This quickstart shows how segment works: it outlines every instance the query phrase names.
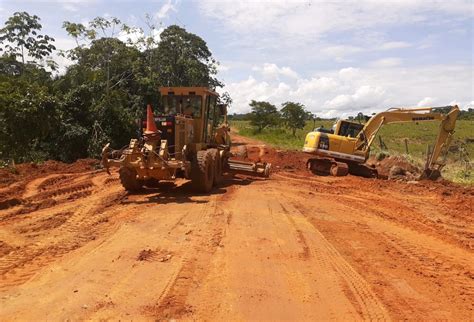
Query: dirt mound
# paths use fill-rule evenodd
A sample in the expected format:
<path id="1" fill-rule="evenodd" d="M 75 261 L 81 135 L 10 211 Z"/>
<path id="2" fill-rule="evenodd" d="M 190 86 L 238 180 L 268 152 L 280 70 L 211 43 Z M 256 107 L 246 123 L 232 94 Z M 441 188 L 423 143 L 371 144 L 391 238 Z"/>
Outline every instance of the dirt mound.
<path id="1" fill-rule="evenodd" d="M 378 173 L 381 177 L 385 177 L 391 179 L 414 180 L 418 179 L 423 171 L 413 164 L 403 156 L 389 156 L 378 162 L 375 158 L 370 158 L 367 163 L 376 167 Z"/>
<path id="2" fill-rule="evenodd" d="M 231 158 L 234 159 L 252 162 L 266 162 L 272 164 L 272 172 L 285 171 L 295 172 L 306 171 L 306 163 L 308 159 L 308 155 L 302 152 L 296 151 L 277 150 L 267 146 L 250 146 L 246 147 L 240 146 L 234 150 L 235 157 Z"/>
<path id="3" fill-rule="evenodd" d="M 49 160 L 41 164 L 31 163 L 18 164 L 13 167 L 5 168 L 0 169 L 0 187 L 4 187 L 19 181 L 28 180 L 28 181 L 36 177 L 42 176 L 46 174 L 59 173 L 76 173 L 94 170 L 99 165 L 99 161 L 95 159 L 80 159 L 75 162 L 70 164 L 52 160 Z"/>

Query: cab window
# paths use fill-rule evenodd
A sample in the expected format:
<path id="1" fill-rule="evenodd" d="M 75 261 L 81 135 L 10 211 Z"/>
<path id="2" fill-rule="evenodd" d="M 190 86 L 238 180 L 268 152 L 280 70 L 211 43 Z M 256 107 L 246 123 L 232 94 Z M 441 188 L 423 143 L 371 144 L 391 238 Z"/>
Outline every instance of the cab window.
<path id="1" fill-rule="evenodd" d="M 167 95 L 162 98 L 163 111 L 165 115 L 170 115 L 183 114 L 197 118 L 201 116 L 202 105 L 201 102 L 201 96 L 196 95 L 188 96 L 171 95 Z"/>
<path id="2" fill-rule="evenodd" d="M 215 126 L 216 117 L 215 112 L 216 114 L 216 97 L 212 96 L 210 96 L 208 100 L 209 103 L 208 108 L 207 115 L 206 130 L 207 140 L 210 141 L 213 135 L 213 131 Z"/>
<path id="3" fill-rule="evenodd" d="M 352 123 L 350 122 L 344 122 L 344 120 L 341 124 L 339 132 L 339 135 L 344 136 L 352 137 L 353 138 L 357 137 L 358 133 L 361 131 L 364 126 L 363 124 Z"/>

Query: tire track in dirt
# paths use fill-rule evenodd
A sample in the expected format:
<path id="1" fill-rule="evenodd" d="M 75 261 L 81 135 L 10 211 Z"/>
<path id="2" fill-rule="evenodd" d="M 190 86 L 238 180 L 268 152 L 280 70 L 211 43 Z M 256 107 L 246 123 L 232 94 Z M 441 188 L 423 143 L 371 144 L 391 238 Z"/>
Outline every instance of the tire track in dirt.
<path id="1" fill-rule="evenodd" d="M 81 178 L 80 182 L 68 187 L 64 187 L 51 191 L 40 192 L 35 194 L 40 189 L 32 190 L 32 198 L 40 198 L 39 196 L 49 195 L 63 197 L 63 203 L 59 203 L 41 211 L 36 211 L 33 216 L 26 218 L 14 225 L 9 226 L 10 231 L 15 232 L 21 235 L 27 234 L 29 242 L 20 246 L 16 247 L 0 258 L 0 276 L 9 282 L 2 283 L 0 291 L 23 283 L 36 274 L 38 270 L 67 253 L 78 248 L 95 239 L 97 235 L 102 234 L 109 228 L 105 228 L 108 218 L 104 213 L 107 207 L 116 205 L 126 193 L 118 186 L 111 190 L 103 190 L 99 187 L 94 185 L 90 179 Z M 44 239 L 47 235 L 53 233 L 56 238 L 50 241 Z M 44 180 L 39 180 L 34 184 L 37 188 Z M 56 189 L 56 185 L 47 185 L 51 189 Z M 52 176 L 45 180 L 56 178 Z M 83 194 L 85 190 L 91 193 Z"/>
<path id="2" fill-rule="evenodd" d="M 356 308 L 361 317 L 366 320 L 390 320 L 389 314 L 382 303 L 372 290 L 370 284 L 349 264 L 329 241 L 325 238 L 323 234 L 308 222 L 306 221 L 305 216 L 296 208 L 291 205 L 291 213 L 280 201 L 279 203 L 289 221 L 296 231 L 297 238 L 303 248 L 303 254 L 308 254 L 311 252 L 313 260 L 318 261 L 318 268 L 316 269 L 321 275 L 330 276 L 335 272 L 337 273 L 335 283 L 342 283 L 349 298 Z M 324 295 L 331 298 L 336 302 L 339 295 L 328 288 Z M 304 236 L 303 229 L 298 227 L 302 225 L 306 226 L 306 234 L 311 234 L 311 240 L 316 242 L 309 243 Z M 275 194 L 280 194 L 275 189 Z M 332 317 L 337 318 L 337 316 Z"/>
<path id="3" fill-rule="evenodd" d="M 393 183 L 401 186 L 400 190 L 395 192 L 391 189 L 386 189 L 387 182 L 379 180 L 369 180 L 367 184 L 381 184 L 373 191 L 366 189 L 359 189 L 357 185 L 345 184 L 344 179 L 336 178 L 319 177 L 303 179 L 298 175 L 290 173 L 280 172 L 274 176 L 280 179 L 296 181 L 308 189 L 300 189 L 301 194 L 308 194 L 317 193 L 326 197 L 331 200 L 354 206 L 393 222 L 397 222 L 403 226 L 409 226 L 414 229 L 470 250 L 474 249 L 474 240 L 473 236 L 474 225 L 473 218 L 465 219 L 464 212 L 457 212 L 455 216 L 452 209 L 445 209 L 443 203 L 439 203 L 433 198 L 439 197 L 428 191 L 424 191 L 423 186 L 417 187 L 404 183 Z M 474 198 L 471 198 L 472 202 L 474 208 Z M 357 180 L 361 178 L 350 178 Z M 368 204 L 367 200 L 372 200 Z M 391 198 L 387 199 L 388 194 Z"/>
<path id="4" fill-rule="evenodd" d="M 32 182 L 28 184 L 26 189 L 18 203 L 12 205 L 13 207 L 6 207 L 7 211 L 0 212 L 0 225 L 6 225 L 8 220 L 16 219 L 21 220 L 24 218 L 15 218 L 21 215 L 28 214 L 40 210 L 54 207 L 64 203 L 91 195 L 94 190 L 98 188 L 91 180 L 90 175 L 86 175 L 75 177 L 72 175 L 56 174 L 33 180 Z"/>
<path id="5" fill-rule="evenodd" d="M 338 247 L 345 245 L 346 254 L 352 254 L 351 258 L 375 286 L 380 298 L 395 315 L 397 319 L 412 316 L 407 312 L 426 312 L 425 317 L 449 318 L 448 312 L 444 311 L 437 301 L 442 300 L 456 299 L 454 306 L 474 309 L 474 304 L 470 300 L 474 296 L 472 278 L 474 268 L 469 260 L 472 256 L 471 252 L 454 243 L 445 243 L 446 238 L 439 239 L 423 230 L 415 230 L 424 226 L 416 225 L 403 226 L 399 219 L 392 216 L 380 216 L 378 208 L 366 205 L 377 205 L 378 196 L 367 195 L 366 202 L 359 202 L 359 199 L 347 198 L 341 195 L 329 195 L 324 193 L 314 192 L 314 199 L 302 203 L 301 196 L 309 193 L 304 190 L 285 190 L 285 195 L 292 205 L 299 210 L 316 226 L 324 228 L 326 234 L 337 241 Z M 355 253 L 359 251 L 350 246 L 356 243 L 364 248 L 373 250 L 367 259 Z M 380 267 L 382 260 L 390 264 L 385 274 L 374 268 L 370 257 L 375 257 L 373 263 Z M 367 236 L 367 245 L 363 246 L 364 240 L 354 234 L 343 235 L 343 225 L 357 234 Z M 443 294 L 441 298 L 430 299 L 429 295 L 434 293 Z M 354 238 L 354 240 L 341 241 L 337 236 L 339 231 L 343 238 Z M 393 275 L 396 267 L 398 272 L 405 271 L 402 275 Z M 334 210 L 330 205 L 338 201 L 338 207 Z M 454 316 L 462 317 L 462 313 Z M 361 269 L 361 263 L 365 263 Z"/>
<path id="6" fill-rule="evenodd" d="M 193 314 L 193 307 L 187 303 L 187 297 L 190 291 L 195 288 L 208 272 L 208 266 L 214 253 L 219 246 L 225 233 L 225 227 L 231 219 L 231 213 L 225 211 L 218 205 L 222 198 L 228 198 L 228 192 L 222 196 L 210 195 L 208 203 L 203 206 L 199 211 L 190 211 L 178 218 L 175 224 L 171 226 L 170 231 L 172 235 L 174 230 L 185 222 L 187 217 L 192 216 L 200 217 L 199 222 L 195 223 L 193 229 L 186 232 L 190 237 L 192 243 L 180 257 L 180 262 L 176 267 L 173 274 L 170 275 L 165 286 L 156 300 L 152 305 L 148 305 L 142 308 L 144 313 L 158 319 L 181 318 Z"/>
<path id="7" fill-rule="evenodd" d="M 237 320 L 256 319 L 280 320 L 291 319 L 298 320 L 331 319 L 355 320 L 365 318 L 389 320 L 390 316 L 368 284 L 316 230 L 278 191 L 279 185 L 275 180 L 256 182 L 237 191 L 234 198 L 229 198 L 220 206 L 233 212 L 231 223 L 227 230 L 226 237 L 223 241 L 224 248 L 213 258 L 210 272 L 193 295 L 191 303 L 199 309 L 191 317 L 206 320 L 221 320 L 229 316 Z M 217 299 L 215 294 L 221 294 Z"/>
<path id="8" fill-rule="evenodd" d="M 35 179 L 29 182 L 25 187 L 25 189 L 22 195 L 22 199 L 27 199 L 36 195 L 46 190 L 50 190 L 54 188 L 69 182 L 73 180 L 78 175 L 72 174 L 53 174 Z"/>

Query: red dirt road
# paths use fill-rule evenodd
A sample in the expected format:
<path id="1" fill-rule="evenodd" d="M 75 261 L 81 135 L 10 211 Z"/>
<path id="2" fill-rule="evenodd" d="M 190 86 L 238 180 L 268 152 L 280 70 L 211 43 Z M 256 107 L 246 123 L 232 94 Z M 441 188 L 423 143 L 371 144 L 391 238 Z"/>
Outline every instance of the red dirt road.
<path id="1" fill-rule="evenodd" d="M 208 195 L 194 195 L 185 180 L 132 195 L 125 193 L 114 173 L 110 176 L 83 163 L 82 169 L 61 167 L 51 170 L 31 169 L 17 180 L 13 177 L 0 188 L 0 320 L 29 319 L 188 319 L 211 320 L 373 320 L 423 319 L 474 320 L 474 189 L 445 183 L 420 182 L 416 184 L 349 176 L 341 178 L 312 176 L 294 165 L 304 161 L 304 155 L 277 151 L 263 147 L 257 142 L 237 137 L 233 141 L 256 145 L 260 159 L 273 161 L 275 171 L 269 180 L 227 176 L 223 185 Z"/>

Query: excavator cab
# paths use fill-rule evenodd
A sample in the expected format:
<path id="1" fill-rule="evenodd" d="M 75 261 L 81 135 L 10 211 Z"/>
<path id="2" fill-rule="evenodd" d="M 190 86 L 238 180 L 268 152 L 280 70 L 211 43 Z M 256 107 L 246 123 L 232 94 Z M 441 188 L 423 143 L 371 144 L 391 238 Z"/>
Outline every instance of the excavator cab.
<path id="1" fill-rule="evenodd" d="M 342 136 L 354 138 L 358 137 L 357 136 L 363 128 L 364 124 L 343 120 L 340 120 L 337 124 L 336 130 L 335 134 Z"/>

